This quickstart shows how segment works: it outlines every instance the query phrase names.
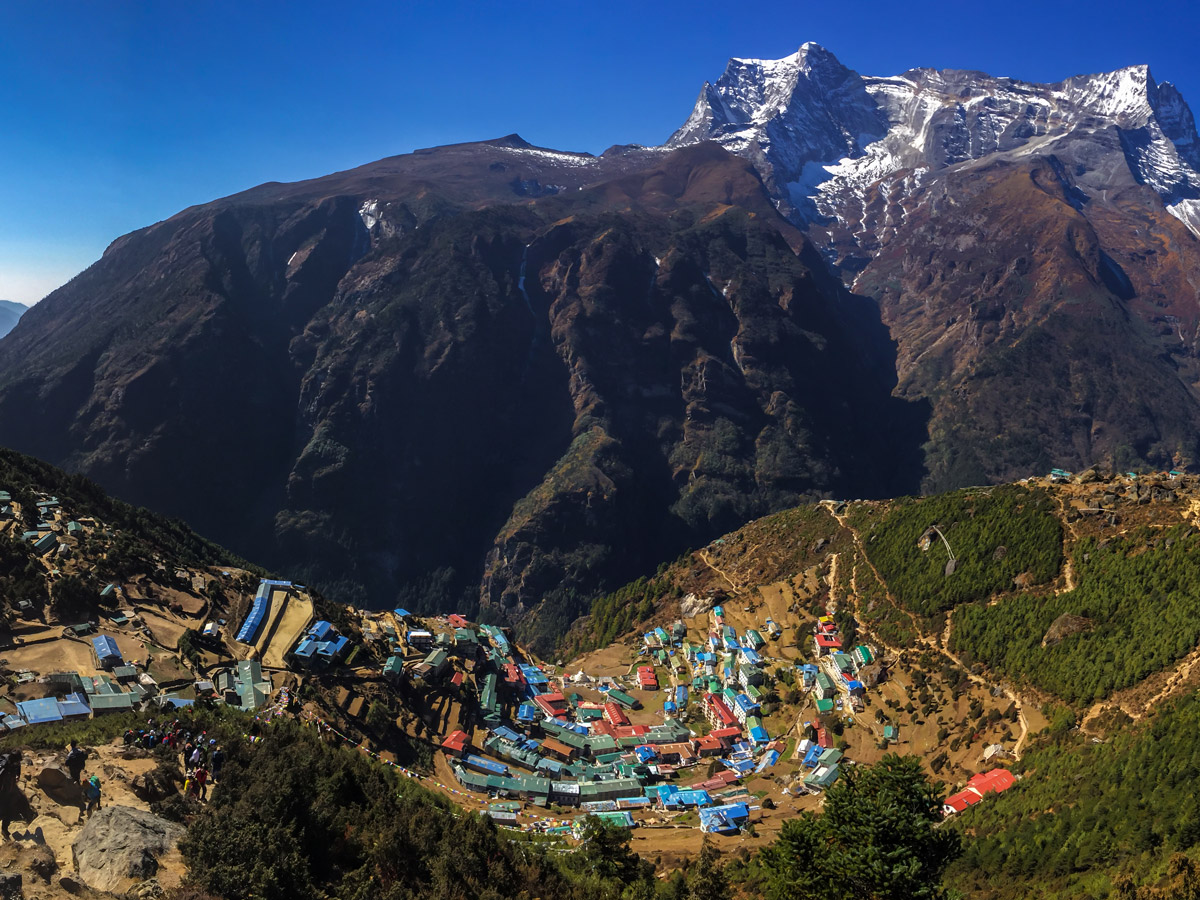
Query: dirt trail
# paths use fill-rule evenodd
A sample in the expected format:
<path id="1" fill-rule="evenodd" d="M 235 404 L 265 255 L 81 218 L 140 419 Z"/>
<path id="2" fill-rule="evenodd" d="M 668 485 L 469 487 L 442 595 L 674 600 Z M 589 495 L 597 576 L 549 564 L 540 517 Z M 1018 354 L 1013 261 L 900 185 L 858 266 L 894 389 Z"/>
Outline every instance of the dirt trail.
<path id="1" fill-rule="evenodd" d="M 996 686 L 981 676 L 974 674 L 964 662 L 949 649 L 952 626 L 952 614 L 947 614 L 945 625 L 940 636 L 927 635 L 922 633 L 915 618 L 910 615 L 920 642 L 949 659 L 964 671 L 970 681 L 991 691 Z M 898 604 L 872 562 L 862 548 L 862 542 L 858 531 L 849 524 L 845 515 L 840 515 L 836 512 L 832 503 L 821 503 L 839 523 L 850 532 L 859 554 L 871 569 L 874 575 L 885 590 L 888 600 L 899 609 L 905 609 Z M 1028 736 L 1029 727 L 1023 703 L 1016 692 L 1000 684 L 999 689 L 1003 695 L 1014 704 L 1018 717 L 1020 733 L 1012 752 L 1015 758 L 1019 759 L 1021 750 Z"/>
<path id="2" fill-rule="evenodd" d="M 745 590 L 739 586 L 725 571 L 717 566 L 712 560 L 711 556 L 705 548 L 697 552 L 697 556 L 711 569 L 727 583 L 734 594 L 740 596 L 745 593 Z"/>
<path id="3" fill-rule="evenodd" d="M 1064 549 L 1063 582 L 1062 586 L 1056 588 L 1056 594 L 1066 593 L 1074 590 L 1076 586 L 1075 576 L 1072 559 L 1066 542 L 1064 542 Z M 1057 497 L 1061 513 L 1060 519 L 1070 534 L 1070 543 L 1072 547 L 1078 539 L 1076 527 L 1068 518 L 1064 492 L 1059 492 Z"/>

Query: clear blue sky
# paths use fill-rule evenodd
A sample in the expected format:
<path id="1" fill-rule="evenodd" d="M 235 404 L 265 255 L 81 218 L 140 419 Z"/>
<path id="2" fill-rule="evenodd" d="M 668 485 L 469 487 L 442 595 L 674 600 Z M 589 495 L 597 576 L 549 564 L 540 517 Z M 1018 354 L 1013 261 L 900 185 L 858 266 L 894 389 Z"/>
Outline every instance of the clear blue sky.
<path id="1" fill-rule="evenodd" d="M 814 39 L 864 74 L 893 74 L 915 66 L 972 68 L 1039 82 L 1146 62 L 1159 80 L 1174 81 L 1200 113 L 1200 13 L 1194 0 L 1162 0 L 1144 11 L 1126 0 L 974 2 L 712 2 L 708 0 L 507 2 L 266 2 L 262 0 L 120 0 L 110 3 L 45 1 L 0 5 L 0 297 L 32 303 L 96 259 L 113 238 L 183 209 L 269 180 L 296 181 L 425 146 L 518 133 L 537 145 L 598 152 L 615 143 L 659 143 L 686 117 L 703 81 L 717 78 L 729 56 L 777 58 Z"/>

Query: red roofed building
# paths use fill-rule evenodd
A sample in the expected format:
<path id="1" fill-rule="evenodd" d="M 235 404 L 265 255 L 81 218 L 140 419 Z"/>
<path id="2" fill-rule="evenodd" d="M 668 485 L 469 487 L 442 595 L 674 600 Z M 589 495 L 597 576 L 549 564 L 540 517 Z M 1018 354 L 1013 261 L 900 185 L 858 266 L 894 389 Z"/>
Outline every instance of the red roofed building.
<path id="1" fill-rule="evenodd" d="M 619 705 L 611 701 L 604 704 L 604 716 L 605 720 L 614 726 L 625 726 L 630 724 L 630 720 Z"/>
<path id="2" fill-rule="evenodd" d="M 726 748 L 731 747 L 742 735 L 742 729 L 736 725 L 720 728 L 711 731 L 709 736 L 716 739 Z"/>
<path id="3" fill-rule="evenodd" d="M 696 750 L 699 757 L 719 756 L 723 754 L 725 748 L 721 740 L 715 737 L 711 733 L 700 738 L 696 742 Z"/>
<path id="4" fill-rule="evenodd" d="M 656 673 L 653 667 L 647 665 L 645 666 L 639 666 L 637 670 L 637 677 L 639 685 L 642 689 L 649 690 L 657 690 L 659 686 Z"/>
<path id="5" fill-rule="evenodd" d="M 602 735 L 613 736 L 615 729 L 611 723 L 603 720 L 598 720 L 590 723 L 590 733 L 597 735 Z"/>
<path id="6" fill-rule="evenodd" d="M 835 650 L 839 650 L 843 647 L 839 638 L 822 634 L 815 635 L 815 651 L 818 656 L 823 656 Z"/>
<path id="7" fill-rule="evenodd" d="M 998 768 L 986 773 L 982 773 L 972 776 L 965 789 L 946 798 L 943 805 L 943 815 L 948 816 L 961 812 L 968 807 L 980 803 L 986 794 L 1003 792 L 1013 785 L 1014 779 L 1010 771 L 1002 768 Z"/>
<path id="8" fill-rule="evenodd" d="M 648 733 L 650 729 L 644 725 L 630 725 L 618 727 L 614 725 L 611 736 L 618 739 L 633 737 L 639 737 Z"/>
<path id="9" fill-rule="evenodd" d="M 554 718 L 563 715 L 568 711 L 568 705 L 566 699 L 561 693 L 549 693 L 537 695 L 533 698 L 533 702 L 547 717 Z"/>
<path id="10" fill-rule="evenodd" d="M 736 724 L 736 719 L 723 700 L 723 699 L 709 692 L 704 698 L 705 712 L 708 720 L 715 729 L 727 728 Z"/>
<path id="11" fill-rule="evenodd" d="M 970 806 L 979 802 L 982 798 L 972 790 L 966 790 L 947 797 L 943 805 L 943 815 L 947 816 L 961 812 Z"/>
<path id="12" fill-rule="evenodd" d="M 1014 779 L 1010 771 L 1003 768 L 998 768 L 986 773 L 981 773 L 974 776 L 968 781 L 968 788 L 975 788 L 981 795 L 994 792 L 1001 792 L 1012 786 Z"/>
<path id="13" fill-rule="evenodd" d="M 729 770 L 725 770 L 704 781 L 691 785 L 689 789 L 696 790 L 714 791 L 725 788 L 737 782 L 740 777 L 737 772 Z"/>
<path id="14" fill-rule="evenodd" d="M 447 754 L 460 759 L 464 758 L 471 747 L 468 735 L 463 730 L 456 730 L 443 741 L 441 747 Z"/>
<path id="15" fill-rule="evenodd" d="M 456 614 L 452 614 L 448 616 L 449 624 L 456 628 L 465 628 L 469 627 L 469 622 L 462 617 Z"/>
<path id="16" fill-rule="evenodd" d="M 519 690 L 525 686 L 525 679 L 518 666 L 513 663 L 509 663 L 504 666 L 504 685 L 510 688 Z"/>

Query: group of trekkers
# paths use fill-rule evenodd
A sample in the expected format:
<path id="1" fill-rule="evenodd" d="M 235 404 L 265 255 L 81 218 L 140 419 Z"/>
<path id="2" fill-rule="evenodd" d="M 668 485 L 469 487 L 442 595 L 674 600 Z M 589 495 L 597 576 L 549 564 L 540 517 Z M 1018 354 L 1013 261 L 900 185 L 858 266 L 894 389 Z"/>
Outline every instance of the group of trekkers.
<path id="1" fill-rule="evenodd" d="M 162 745 L 178 750 L 185 775 L 184 794 L 203 802 L 207 801 L 208 784 L 219 780 L 221 770 L 226 757 L 224 750 L 203 731 L 194 733 L 178 719 L 170 723 L 161 723 L 161 728 L 155 727 L 154 719 L 147 721 L 148 729 L 128 730 L 124 736 L 125 746 L 138 746 L 151 750 Z"/>
<path id="2" fill-rule="evenodd" d="M 82 773 L 86 765 L 87 752 L 79 747 L 76 741 L 72 740 L 65 764 L 71 779 L 74 783 L 80 785 L 85 806 L 84 812 L 89 817 L 94 810 L 99 808 L 101 796 L 100 780 L 94 773 L 85 782 L 81 782 Z"/>

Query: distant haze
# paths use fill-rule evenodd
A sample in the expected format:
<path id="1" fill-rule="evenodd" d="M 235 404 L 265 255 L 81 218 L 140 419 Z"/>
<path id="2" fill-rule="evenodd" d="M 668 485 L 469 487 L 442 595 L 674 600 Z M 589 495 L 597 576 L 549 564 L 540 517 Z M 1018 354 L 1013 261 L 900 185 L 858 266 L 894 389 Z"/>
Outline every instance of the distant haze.
<path id="1" fill-rule="evenodd" d="M 8 334 L 15 326 L 21 317 L 28 309 L 28 305 L 9 300 L 0 300 L 0 338 Z"/>

